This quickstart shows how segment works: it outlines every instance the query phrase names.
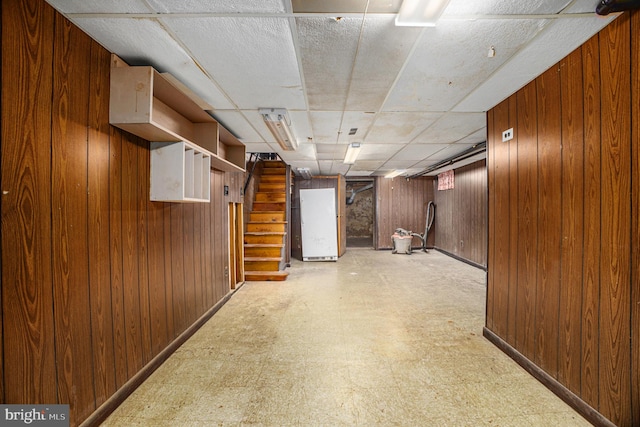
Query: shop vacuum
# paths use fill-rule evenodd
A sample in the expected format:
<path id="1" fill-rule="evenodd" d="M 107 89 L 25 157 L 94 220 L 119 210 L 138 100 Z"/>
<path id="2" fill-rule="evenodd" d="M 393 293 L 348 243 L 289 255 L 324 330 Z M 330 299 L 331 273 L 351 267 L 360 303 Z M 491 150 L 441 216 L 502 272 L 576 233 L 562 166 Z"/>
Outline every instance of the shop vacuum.
<path id="1" fill-rule="evenodd" d="M 427 241 L 428 235 L 433 223 L 435 215 L 435 205 L 433 201 L 430 201 L 427 206 L 427 210 L 424 234 L 414 233 L 411 231 L 406 230 L 402 228 L 397 228 L 392 236 L 392 253 L 394 254 L 398 253 L 411 254 L 412 250 L 412 243 L 414 236 L 420 239 L 422 244 L 421 247 L 422 251 L 427 252 Z"/>

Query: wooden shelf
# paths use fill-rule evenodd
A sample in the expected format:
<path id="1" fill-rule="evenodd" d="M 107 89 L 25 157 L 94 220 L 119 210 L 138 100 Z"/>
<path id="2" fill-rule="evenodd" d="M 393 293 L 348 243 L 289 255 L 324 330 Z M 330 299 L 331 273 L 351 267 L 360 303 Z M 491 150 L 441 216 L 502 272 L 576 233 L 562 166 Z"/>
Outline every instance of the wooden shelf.
<path id="1" fill-rule="evenodd" d="M 110 124 L 152 142 L 187 142 L 198 147 L 209 155 L 211 167 L 225 171 L 236 172 L 244 172 L 245 146 L 203 109 L 205 103 L 170 75 L 160 73 L 149 66 L 129 66 L 113 54 L 111 73 L 110 108 Z"/>
<path id="2" fill-rule="evenodd" d="M 183 141 L 178 142 L 151 142 L 150 200 L 155 201 L 182 202 L 210 202 L 210 178 L 211 158 L 210 154 L 193 144 Z"/>

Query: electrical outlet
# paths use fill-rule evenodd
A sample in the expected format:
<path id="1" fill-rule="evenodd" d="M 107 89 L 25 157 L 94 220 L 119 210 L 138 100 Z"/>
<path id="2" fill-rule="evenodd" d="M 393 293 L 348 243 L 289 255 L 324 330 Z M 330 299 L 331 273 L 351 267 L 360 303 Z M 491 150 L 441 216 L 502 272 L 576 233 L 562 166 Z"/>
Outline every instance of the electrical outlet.
<path id="1" fill-rule="evenodd" d="M 502 132 L 502 141 L 505 142 L 510 140 L 513 139 L 513 128 L 511 128 Z"/>

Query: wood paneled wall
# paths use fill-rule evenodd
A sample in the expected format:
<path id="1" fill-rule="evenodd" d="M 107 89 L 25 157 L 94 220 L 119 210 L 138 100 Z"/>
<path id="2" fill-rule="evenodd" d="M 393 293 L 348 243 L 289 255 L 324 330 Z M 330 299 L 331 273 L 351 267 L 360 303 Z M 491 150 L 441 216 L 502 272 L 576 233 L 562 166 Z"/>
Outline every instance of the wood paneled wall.
<path id="1" fill-rule="evenodd" d="M 376 177 L 376 210 L 377 226 L 375 238 L 376 249 L 392 249 L 392 237 L 396 228 L 403 228 L 418 233 L 424 233 L 426 221 L 426 210 L 428 202 L 434 200 L 433 185 L 433 177 L 422 177 L 408 180 L 402 176 L 391 179 Z M 417 238 L 412 244 L 417 247 L 422 246 Z M 427 244 L 432 245 L 434 241 L 430 240 Z"/>
<path id="2" fill-rule="evenodd" d="M 563 393 L 560 384 L 570 391 L 568 400 L 596 422 L 609 421 L 620 426 L 640 425 L 640 295 L 639 286 L 640 150 L 638 106 L 640 102 L 640 13 L 626 13 L 556 65 L 512 96 L 488 112 L 489 243 L 487 313 L 486 328 L 510 348 L 523 356 L 557 392 Z M 506 143 L 501 142 L 501 132 L 514 127 L 514 139 Z"/>
<path id="3" fill-rule="evenodd" d="M 244 199 L 244 193 L 243 195 L 245 180 L 245 172 L 227 172 L 225 175 L 225 184 L 228 188 L 228 193 L 226 201 L 230 203 L 243 203 Z"/>
<path id="4" fill-rule="evenodd" d="M 632 16 L 632 27 L 633 31 L 631 39 L 632 62 L 631 67 L 633 71 L 631 77 L 631 84 L 633 89 L 631 94 L 632 116 L 631 125 L 632 147 L 632 176 L 631 180 L 632 184 L 631 200 L 632 206 L 631 216 L 632 220 L 631 239 L 631 248 L 633 248 L 631 255 L 631 316 L 632 327 L 631 350 L 632 363 L 631 376 L 631 425 L 640 425 L 640 248 L 640 197 L 640 121 L 638 117 L 638 109 L 640 105 L 640 39 L 637 35 L 640 28 L 640 13 L 635 12 Z"/>
<path id="5" fill-rule="evenodd" d="M 435 247 L 479 266 L 486 267 L 487 257 L 487 178 L 486 161 L 482 160 L 454 170 L 454 189 L 437 191 L 437 179 L 434 183 L 435 219 L 431 231 L 435 236 Z"/>
<path id="6" fill-rule="evenodd" d="M 38 404 L 67 403 L 71 405 L 71 426 L 82 422 L 173 341 L 229 292 L 227 227 L 228 201 L 223 195 L 223 184 L 240 179 L 217 171 L 211 173 L 211 204 L 177 204 L 149 202 L 149 143 L 108 125 L 110 54 L 41 0 L 2 0 L 1 202 L 2 284 L 2 353 L 0 395 L 1 402 Z"/>

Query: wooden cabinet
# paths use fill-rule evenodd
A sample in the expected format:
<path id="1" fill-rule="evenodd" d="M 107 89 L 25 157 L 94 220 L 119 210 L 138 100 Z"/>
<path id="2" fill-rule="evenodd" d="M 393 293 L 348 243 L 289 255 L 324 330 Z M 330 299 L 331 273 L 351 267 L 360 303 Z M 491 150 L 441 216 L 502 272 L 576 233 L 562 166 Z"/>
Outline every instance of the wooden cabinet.
<path id="1" fill-rule="evenodd" d="M 210 154 L 193 144 L 181 140 L 181 142 L 151 142 L 151 175 L 150 200 L 155 201 L 186 202 L 210 202 L 210 172 L 211 158 Z"/>
<path id="2" fill-rule="evenodd" d="M 186 142 L 190 146 L 197 146 L 201 152 L 208 155 L 211 168 L 232 172 L 244 172 L 245 146 L 209 114 L 204 109 L 213 109 L 170 75 L 160 73 L 149 66 L 129 66 L 113 54 L 111 73 L 110 104 L 110 123 L 115 126 L 152 142 Z"/>

